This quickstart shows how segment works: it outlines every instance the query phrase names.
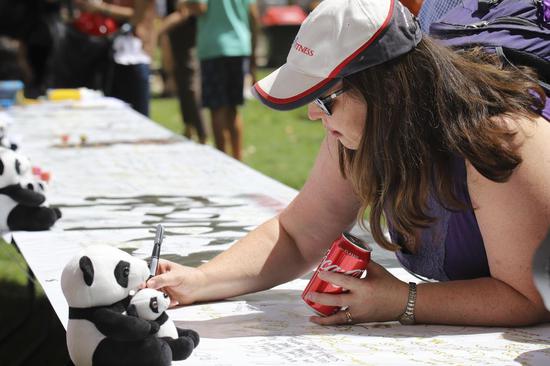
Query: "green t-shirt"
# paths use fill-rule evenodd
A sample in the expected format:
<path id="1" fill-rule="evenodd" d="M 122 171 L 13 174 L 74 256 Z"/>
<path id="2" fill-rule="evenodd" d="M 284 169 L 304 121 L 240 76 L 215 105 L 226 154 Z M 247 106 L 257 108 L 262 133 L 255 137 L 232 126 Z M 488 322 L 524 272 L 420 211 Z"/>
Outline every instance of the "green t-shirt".
<path id="1" fill-rule="evenodd" d="M 206 13 L 198 18 L 198 25 L 197 46 L 199 59 L 203 60 L 217 57 L 228 56 L 251 56 L 251 32 L 249 22 L 249 6 L 257 1 L 254 0 L 187 0 L 191 2 L 207 3 L 208 9 Z"/>

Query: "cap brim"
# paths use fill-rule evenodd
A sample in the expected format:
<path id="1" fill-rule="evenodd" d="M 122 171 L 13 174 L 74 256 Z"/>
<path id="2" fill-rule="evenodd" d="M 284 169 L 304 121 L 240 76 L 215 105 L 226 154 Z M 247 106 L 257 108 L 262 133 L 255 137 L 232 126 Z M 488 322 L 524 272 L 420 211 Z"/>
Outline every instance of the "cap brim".
<path id="1" fill-rule="evenodd" d="M 297 108 L 307 104 L 324 94 L 338 82 L 341 78 L 324 78 L 314 77 L 294 70 L 285 64 L 255 84 L 252 89 L 252 94 L 264 104 L 271 108 L 278 110 L 289 110 Z"/>

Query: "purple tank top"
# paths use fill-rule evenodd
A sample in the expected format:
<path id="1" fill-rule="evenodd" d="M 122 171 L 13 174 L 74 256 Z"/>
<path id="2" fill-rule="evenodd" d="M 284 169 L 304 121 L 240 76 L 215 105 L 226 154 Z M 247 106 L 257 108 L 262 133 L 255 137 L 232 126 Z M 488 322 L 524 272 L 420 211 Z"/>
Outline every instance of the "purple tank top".
<path id="1" fill-rule="evenodd" d="M 430 228 L 421 230 L 420 237 L 421 242 L 415 255 L 402 251 L 396 252 L 397 258 L 405 268 L 418 275 L 440 281 L 468 279 L 490 276 L 488 263 L 483 240 L 471 203 L 467 185 L 466 169 L 464 159 L 456 157 L 453 161 L 452 172 L 454 179 L 455 194 L 469 209 L 459 211 L 451 211 L 445 208 L 433 197 L 429 197 L 428 208 L 428 215 L 437 219 Z M 392 241 L 398 244 L 402 243 L 402 239 L 393 229 L 390 222 L 389 230 Z M 546 99 L 545 109 L 540 114 L 550 122 L 550 98 Z"/>
<path id="2" fill-rule="evenodd" d="M 467 209 L 459 211 L 452 211 L 442 206 L 432 195 L 429 199 L 428 206 L 428 214 L 437 220 L 428 228 L 422 229 L 420 233 L 420 243 L 416 254 L 400 251 L 396 253 L 398 259 L 405 268 L 421 276 L 441 281 L 485 277 L 490 275 L 488 264 L 483 241 L 474 212 L 471 207 L 467 184 L 465 163 L 463 158 L 455 158 L 453 161 L 452 172 L 454 179 L 454 187 L 457 198 L 466 205 Z M 390 224 L 390 234 L 393 241 L 400 244 L 403 240 L 393 229 Z"/>

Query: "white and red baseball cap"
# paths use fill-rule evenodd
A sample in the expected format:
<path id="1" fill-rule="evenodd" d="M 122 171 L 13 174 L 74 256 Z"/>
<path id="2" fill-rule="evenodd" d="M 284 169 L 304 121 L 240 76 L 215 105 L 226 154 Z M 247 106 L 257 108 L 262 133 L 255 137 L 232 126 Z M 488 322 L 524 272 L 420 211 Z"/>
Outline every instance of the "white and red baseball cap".
<path id="1" fill-rule="evenodd" d="M 288 54 L 287 61 L 284 65 L 254 85 L 252 92 L 261 102 L 272 108 L 279 110 L 289 110 L 308 104 L 325 93 L 339 81 L 346 76 L 393 59 L 410 51 L 420 42 L 422 36 L 420 28 L 415 18 L 398 0 L 325 0 L 310 14 L 302 24 Z"/>

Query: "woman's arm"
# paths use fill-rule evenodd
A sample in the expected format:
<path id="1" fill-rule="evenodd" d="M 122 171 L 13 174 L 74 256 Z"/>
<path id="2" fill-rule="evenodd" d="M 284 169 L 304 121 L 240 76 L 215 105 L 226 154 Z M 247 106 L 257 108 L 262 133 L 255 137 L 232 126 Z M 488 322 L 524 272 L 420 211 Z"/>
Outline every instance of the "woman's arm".
<path id="1" fill-rule="evenodd" d="M 465 281 L 421 285 L 418 289 L 417 320 L 423 323 L 437 323 L 471 325 L 517 326 L 534 324 L 550 320 L 541 298 L 533 283 L 532 267 L 533 255 L 550 228 L 550 134 L 550 123 L 542 117 L 533 122 L 528 120 L 520 120 L 517 136 L 517 142 L 521 143 L 520 151 L 523 161 L 516 169 L 508 181 L 504 183 L 496 183 L 485 178 L 467 163 L 468 186 L 476 217 L 485 245 L 491 277 Z M 519 122 L 509 121 L 511 127 Z"/>
<path id="2" fill-rule="evenodd" d="M 206 3 L 197 3 L 189 1 L 180 1 L 177 5 L 177 10 L 165 17 L 162 22 L 158 30 L 159 35 L 170 32 L 171 30 L 179 24 L 187 20 L 191 16 L 200 16 L 206 13 L 208 8 Z"/>
<path id="3" fill-rule="evenodd" d="M 278 216 L 263 224 L 236 243 L 229 249 L 197 269 L 176 265 L 170 262 L 162 261 L 159 272 L 164 273 L 150 280 L 147 285 L 154 288 L 164 288 L 177 301 L 184 304 L 196 301 L 215 300 L 266 289 L 298 277 L 312 268 L 320 259 L 333 240 L 353 223 L 358 208 L 358 204 L 347 181 L 341 177 L 338 168 L 338 159 L 335 141 L 330 137 L 331 142 L 326 141 L 322 144 L 314 167 L 304 187 L 290 205 Z"/>
<path id="4" fill-rule="evenodd" d="M 492 301 L 500 304 L 491 315 L 496 319 L 500 319 L 504 322 L 521 323 L 529 323 L 547 319 L 548 315 L 533 282 L 532 269 L 533 255 L 550 228 L 550 144 L 550 123 L 543 118 L 538 118 L 535 122 L 524 119 L 514 122 L 518 127 L 517 141 L 521 143 L 520 151 L 523 161 L 514 172 L 507 183 L 495 183 L 483 177 L 471 167 L 468 168 L 468 185 L 476 216 L 485 244 L 491 275 L 493 282 L 482 286 L 490 286 L 499 293 L 499 297 L 494 296 Z"/>
<path id="5" fill-rule="evenodd" d="M 159 36 L 172 31 L 174 28 L 188 19 L 188 17 L 185 12 L 179 11 L 175 11 L 164 18 L 161 23 L 157 31 L 157 33 Z"/>
<path id="6" fill-rule="evenodd" d="M 550 122 L 540 118 L 535 125 L 530 121 L 520 121 L 522 128 L 518 133 L 518 137 L 523 136 L 523 144 L 520 150 L 523 162 L 514 172 L 507 183 L 495 183 L 481 176 L 472 166 L 468 166 L 468 186 L 477 219 L 484 241 L 490 269 L 491 277 L 469 280 L 422 284 L 418 286 L 415 314 L 417 323 L 432 324 L 478 325 L 489 326 L 517 326 L 534 324 L 550 320 L 550 314 L 545 308 L 541 298 L 534 286 L 532 272 L 532 262 L 534 253 L 550 227 L 550 131 Z M 312 300 L 329 305 L 348 306 L 355 322 L 396 320 L 404 312 L 407 301 L 407 286 L 374 262 L 369 265 L 367 279 L 361 280 L 333 273 L 323 274 L 329 282 L 350 289 L 350 293 L 342 295 L 315 294 Z M 331 317 L 323 318 L 313 317 L 313 321 L 320 324 L 331 324 L 346 323 L 345 314 L 341 312 Z"/>
<path id="7" fill-rule="evenodd" d="M 251 35 L 251 46 L 250 67 L 250 73 L 252 76 L 252 84 L 256 83 L 256 53 L 257 41 L 258 35 L 260 31 L 260 20 L 259 11 L 256 3 L 249 4 L 249 23 Z"/>
<path id="8" fill-rule="evenodd" d="M 100 13 L 106 16 L 114 18 L 120 21 L 129 21 L 134 15 L 134 9 L 131 7 L 122 6 L 111 4 L 104 2 L 92 2 L 84 0 L 76 0 L 76 5 L 81 9 L 90 12 L 95 12 Z"/>

